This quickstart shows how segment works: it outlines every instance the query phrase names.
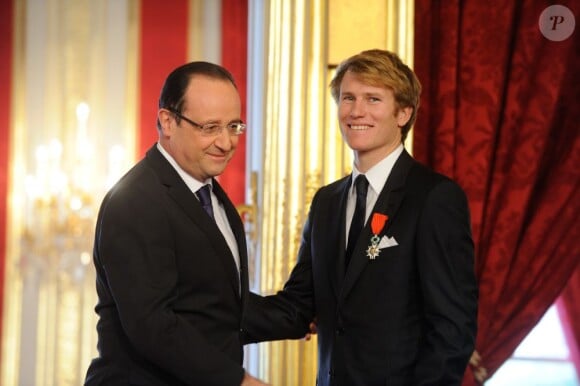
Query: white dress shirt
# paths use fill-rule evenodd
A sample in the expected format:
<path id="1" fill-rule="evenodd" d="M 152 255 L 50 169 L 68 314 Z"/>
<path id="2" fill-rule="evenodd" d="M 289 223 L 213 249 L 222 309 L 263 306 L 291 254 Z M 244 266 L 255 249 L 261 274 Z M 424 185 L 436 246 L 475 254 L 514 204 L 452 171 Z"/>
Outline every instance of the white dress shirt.
<path id="1" fill-rule="evenodd" d="M 365 225 L 386 182 L 397 159 L 398 159 L 404 148 L 401 143 L 397 148 L 386 157 L 371 168 L 364 174 L 369 183 L 369 188 L 367 193 L 366 202 Z M 354 182 L 357 176 L 361 174 L 353 164 L 352 179 L 347 200 L 345 229 L 346 235 L 346 240 L 348 240 L 350 226 L 354 213 L 356 201 L 356 188 Z"/>

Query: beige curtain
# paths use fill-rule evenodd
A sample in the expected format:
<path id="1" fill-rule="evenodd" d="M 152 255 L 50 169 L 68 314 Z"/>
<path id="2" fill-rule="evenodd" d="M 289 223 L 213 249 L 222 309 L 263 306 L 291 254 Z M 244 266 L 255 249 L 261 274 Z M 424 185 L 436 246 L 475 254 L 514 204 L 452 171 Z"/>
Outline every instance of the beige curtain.
<path id="1" fill-rule="evenodd" d="M 96 353 L 96 316 L 93 309 L 96 302 L 91 254 L 97 207 L 106 189 L 133 161 L 136 89 L 136 59 L 137 3 L 132 0 L 25 0 L 15 2 L 15 46 L 11 135 L 10 199 L 7 243 L 6 280 L 0 377 L 0 384 L 7 386 L 25 385 L 48 386 L 81 385 L 90 360 Z"/>

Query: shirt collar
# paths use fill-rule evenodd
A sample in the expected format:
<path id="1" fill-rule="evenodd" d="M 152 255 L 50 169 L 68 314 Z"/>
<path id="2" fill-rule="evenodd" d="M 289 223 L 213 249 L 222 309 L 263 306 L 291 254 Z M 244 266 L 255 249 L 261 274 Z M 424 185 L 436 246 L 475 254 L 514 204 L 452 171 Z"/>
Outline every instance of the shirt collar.
<path id="1" fill-rule="evenodd" d="M 207 184 L 213 185 L 211 177 L 203 182 L 201 182 L 194 178 L 185 171 L 179 165 L 171 155 L 164 149 L 162 145 L 158 141 L 157 148 L 161 153 L 173 167 L 177 172 L 191 191 L 195 193 L 203 186 Z"/>
<path id="2" fill-rule="evenodd" d="M 396 161 L 404 149 L 403 144 L 401 144 L 386 157 L 368 170 L 365 174 L 370 186 L 377 195 L 381 192 L 387 180 Z M 353 164 L 351 187 L 351 189 L 354 184 L 356 177 L 361 174 Z"/>

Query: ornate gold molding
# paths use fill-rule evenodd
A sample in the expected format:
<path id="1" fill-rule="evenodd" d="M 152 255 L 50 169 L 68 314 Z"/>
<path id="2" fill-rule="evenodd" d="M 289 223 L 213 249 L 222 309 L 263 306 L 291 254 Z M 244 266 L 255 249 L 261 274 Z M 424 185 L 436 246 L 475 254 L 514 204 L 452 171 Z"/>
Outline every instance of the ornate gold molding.
<path id="1" fill-rule="evenodd" d="M 258 210 L 257 201 L 257 180 L 258 176 L 257 172 L 252 172 L 250 175 L 250 179 L 249 194 L 250 198 L 249 203 L 243 204 L 238 205 L 236 208 L 241 217 L 243 222 L 251 227 L 251 228 L 247 233 L 251 241 L 254 242 L 256 241 L 256 219 Z"/>

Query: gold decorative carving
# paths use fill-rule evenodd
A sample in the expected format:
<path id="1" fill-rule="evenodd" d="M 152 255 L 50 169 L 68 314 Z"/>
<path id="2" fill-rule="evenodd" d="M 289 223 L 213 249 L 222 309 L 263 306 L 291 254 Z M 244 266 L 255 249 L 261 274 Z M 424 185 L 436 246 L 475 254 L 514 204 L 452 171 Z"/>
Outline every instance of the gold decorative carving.
<path id="1" fill-rule="evenodd" d="M 245 204 L 239 204 L 236 208 L 241 217 L 243 222 L 248 225 L 249 229 L 245 229 L 252 243 L 256 241 L 256 221 L 258 209 L 257 202 L 257 180 L 258 176 L 257 172 L 252 172 L 250 175 L 249 198 L 250 197 L 249 203 Z"/>
<path id="2" fill-rule="evenodd" d="M 249 202 L 235 206 L 243 221 L 247 238 L 248 256 L 248 271 L 250 288 L 255 288 L 257 274 L 256 270 L 257 262 L 257 244 L 258 214 L 257 194 L 258 188 L 257 186 L 258 176 L 257 172 L 251 172 L 249 184 Z"/>

